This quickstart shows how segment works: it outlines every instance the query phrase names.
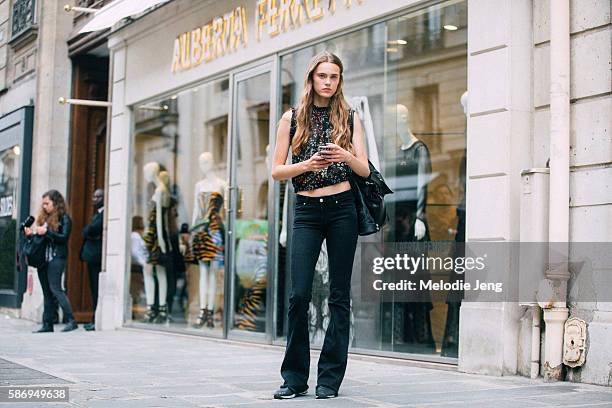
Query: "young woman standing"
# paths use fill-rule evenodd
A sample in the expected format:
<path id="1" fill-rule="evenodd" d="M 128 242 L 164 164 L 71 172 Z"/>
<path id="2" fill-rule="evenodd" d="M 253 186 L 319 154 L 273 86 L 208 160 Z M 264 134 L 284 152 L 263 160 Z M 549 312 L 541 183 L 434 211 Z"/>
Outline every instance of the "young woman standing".
<path id="1" fill-rule="evenodd" d="M 43 325 L 36 333 L 54 332 L 53 325 L 55 302 L 56 298 L 68 322 L 62 330 L 63 332 L 75 330 L 78 326 L 74 318 L 70 303 L 62 286 L 62 276 L 66 267 L 68 250 L 67 246 L 72 224 L 68 214 L 64 198 L 57 190 L 51 190 L 43 194 L 41 208 L 37 217 L 35 227 L 25 229 L 26 236 L 37 234 L 45 237 L 46 245 L 46 261 L 38 270 L 38 274 L 43 293 L 44 302 Z"/>
<path id="2" fill-rule="evenodd" d="M 343 76 L 343 65 L 338 57 L 328 52 L 321 52 L 310 61 L 305 78 L 303 93 L 298 107 L 284 113 L 278 127 L 272 175 L 275 180 L 291 179 L 296 193 L 291 251 L 291 291 L 289 300 L 287 346 L 281 370 L 284 383 L 274 395 L 275 399 L 287 399 L 306 394 L 310 360 L 309 337 L 307 321 L 315 266 L 324 238 L 327 243 L 330 283 L 329 307 L 331 316 L 318 364 L 316 398 L 336 398 L 346 370 L 350 321 L 350 289 L 352 269 L 358 234 L 356 208 L 349 180 L 350 171 L 362 177 L 369 176 L 369 170 L 361 123 L 349 107 L 342 92 Z M 285 164 L 291 147 L 292 164 Z"/>

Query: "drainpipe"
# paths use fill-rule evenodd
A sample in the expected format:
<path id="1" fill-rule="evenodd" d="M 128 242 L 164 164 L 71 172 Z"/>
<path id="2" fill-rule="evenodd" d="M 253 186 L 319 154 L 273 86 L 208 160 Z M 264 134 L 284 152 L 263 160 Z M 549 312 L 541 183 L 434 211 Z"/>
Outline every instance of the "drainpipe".
<path id="1" fill-rule="evenodd" d="M 532 309 L 532 331 L 531 354 L 531 367 L 530 378 L 535 379 L 539 376 L 540 368 L 540 342 L 541 326 L 540 328 L 541 320 L 541 309 L 538 305 L 534 305 Z"/>
<path id="2" fill-rule="evenodd" d="M 550 0 L 550 179 L 549 202 L 549 265 L 545 273 L 546 278 L 542 283 L 539 293 L 546 327 L 544 378 L 549 381 L 558 381 L 563 379 L 563 344 L 564 324 L 570 312 L 566 306 L 567 284 L 569 277 L 568 265 L 569 245 L 569 185 L 570 105 L 570 26 L 569 17 L 570 13 L 569 0 Z"/>

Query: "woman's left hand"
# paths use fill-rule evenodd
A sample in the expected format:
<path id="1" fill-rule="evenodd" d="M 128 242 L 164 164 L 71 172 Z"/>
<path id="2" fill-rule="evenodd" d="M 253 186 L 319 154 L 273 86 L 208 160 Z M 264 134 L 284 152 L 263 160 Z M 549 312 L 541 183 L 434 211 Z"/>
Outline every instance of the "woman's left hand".
<path id="1" fill-rule="evenodd" d="M 344 162 L 348 164 L 355 156 L 343 148 L 333 143 L 326 143 L 326 149 L 322 155 L 325 158 L 329 161 L 336 163 L 339 162 Z"/>
<path id="2" fill-rule="evenodd" d="M 45 235 L 47 231 L 47 228 L 45 226 L 41 226 L 37 228 L 37 234 L 40 235 Z"/>

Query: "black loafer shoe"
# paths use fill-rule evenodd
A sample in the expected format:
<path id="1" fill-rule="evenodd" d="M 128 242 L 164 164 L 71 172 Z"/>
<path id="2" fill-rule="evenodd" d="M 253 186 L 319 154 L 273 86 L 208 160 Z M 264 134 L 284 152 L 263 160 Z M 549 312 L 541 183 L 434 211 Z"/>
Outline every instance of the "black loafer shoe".
<path id="1" fill-rule="evenodd" d="M 316 391 L 316 399 L 327 399 L 334 398 L 338 396 L 338 393 L 329 387 L 320 385 L 321 386 L 317 386 Z"/>
<path id="2" fill-rule="evenodd" d="M 78 325 L 75 320 L 70 320 L 61 331 L 63 332 L 67 332 L 75 330 L 78 328 Z"/>
<path id="3" fill-rule="evenodd" d="M 86 331 L 94 331 L 95 329 L 95 323 L 91 322 L 92 323 L 88 323 L 83 326 Z"/>
<path id="4" fill-rule="evenodd" d="M 306 395 L 307 393 L 307 388 L 302 391 L 297 392 L 290 387 L 282 386 L 274 393 L 274 399 L 291 399 L 300 396 Z"/>
<path id="5" fill-rule="evenodd" d="M 44 325 L 39 329 L 32 332 L 35 333 L 42 333 L 53 332 L 54 330 L 53 326 L 51 325 Z"/>

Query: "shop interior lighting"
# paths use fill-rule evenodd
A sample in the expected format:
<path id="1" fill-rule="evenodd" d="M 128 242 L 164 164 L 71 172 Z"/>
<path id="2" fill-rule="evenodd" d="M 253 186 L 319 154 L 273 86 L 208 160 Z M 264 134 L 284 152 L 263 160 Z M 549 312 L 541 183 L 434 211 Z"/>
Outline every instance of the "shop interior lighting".
<path id="1" fill-rule="evenodd" d="M 86 106 L 99 107 L 111 107 L 112 103 L 108 101 L 87 100 L 79 99 L 73 99 L 60 97 L 58 100 L 59 103 L 63 105 L 66 104 Z"/>
<path id="2" fill-rule="evenodd" d="M 398 48 L 390 47 L 388 49 L 387 47 L 387 52 L 391 53 L 395 53 L 399 51 Z"/>
<path id="3" fill-rule="evenodd" d="M 99 9 L 82 7 L 73 6 L 69 4 L 64 5 L 64 10 L 67 12 L 72 12 L 72 11 L 76 12 L 91 13 L 95 13 L 99 11 Z"/>
<path id="4" fill-rule="evenodd" d="M 167 111 L 169 108 L 169 106 L 164 104 L 165 105 L 142 105 L 137 107 L 137 109 L 144 110 L 163 111 Z"/>
<path id="5" fill-rule="evenodd" d="M 458 27 L 454 25 L 450 24 L 446 24 L 448 25 L 444 25 L 444 29 L 450 31 L 454 31 L 458 30 Z"/>
<path id="6" fill-rule="evenodd" d="M 405 40 L 400 39 L 396 40 L 389 40 L 387 43 L 390 45 L 406 45 L 407 43 L 407 41 Z"/>
<path id="7" fill-rule="evenodd" d="M 12 148 L 13 153 L 17 156 L 19 156 L 21 152 L 20 148 L 21 147 L 17 145 Z"/>

